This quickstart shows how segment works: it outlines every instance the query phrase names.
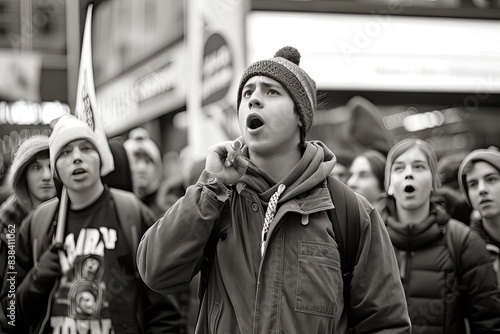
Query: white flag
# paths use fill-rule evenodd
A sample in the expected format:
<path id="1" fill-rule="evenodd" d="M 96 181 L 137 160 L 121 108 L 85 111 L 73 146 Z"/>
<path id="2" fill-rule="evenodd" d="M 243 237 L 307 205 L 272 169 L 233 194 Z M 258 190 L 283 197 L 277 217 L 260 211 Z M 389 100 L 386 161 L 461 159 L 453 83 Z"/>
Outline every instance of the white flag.
<path id="1" fill-rule="evenodd" d="M 102 168 L 101 171 L 101 177 L 114 170 L 114 162 L 105 133 L 99 108 L 97 106 L 94 83 L 92 59 L 91 31 L 92 19 L 92 12 L 93 6 L 91 3 L 88 8 L 81 52 L 77 91 L 75 109 L 75 116 L 87 123 L 94 132 L 96 140 L 96 145 L 100 146 Z"/>

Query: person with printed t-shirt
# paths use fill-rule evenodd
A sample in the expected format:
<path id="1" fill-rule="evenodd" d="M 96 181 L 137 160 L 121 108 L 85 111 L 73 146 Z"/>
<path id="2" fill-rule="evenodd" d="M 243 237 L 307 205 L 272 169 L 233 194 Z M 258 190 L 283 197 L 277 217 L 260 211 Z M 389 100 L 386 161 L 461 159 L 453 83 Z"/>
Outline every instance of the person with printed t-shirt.
<path id="1" fill-rule="evenodd" d="M 17 289 L 17 306 L 18 324 L 24 333 L 179 333 L 180 316 L 177 303 L 170 296 L 164 297 L 148 289 L 138 277 L 135 265 L 135 248 L 142 234 L 155 221 L 152 212 L 131 193 L 108 188 L 101 182 L 101 149 L 94 137 L 94 132 L 83 122 L 71 115 L 65 115 L 56 122 L 49 141 L 50 149 L 50 163 L 55 178 L 61 181 L 67 190 L 68 204 L 65 220 L 60 220 L 59 214 L 63 215 L 65 210 L 59 210 L 59 199 L 54 199 L 41 205 L 29 216 L 19 232 L 16 265 L 19 282 Z M 61 247 L 53 240 L 58 231 L 63 231 L 63 241 Z M 130 216 L 124 217 L 124 212 L 129 212 Z M 53 221 L 58 222 L 57 228 L 53 225 Z"/>

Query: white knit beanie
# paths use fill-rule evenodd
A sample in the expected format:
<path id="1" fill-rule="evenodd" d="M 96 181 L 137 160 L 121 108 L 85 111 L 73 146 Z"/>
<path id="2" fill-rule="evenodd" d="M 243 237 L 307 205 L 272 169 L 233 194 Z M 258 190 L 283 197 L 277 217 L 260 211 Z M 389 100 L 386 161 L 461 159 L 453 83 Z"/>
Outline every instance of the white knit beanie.
<path id="1" fill-rule="evenodd" d="M 50 155 L 50 164 L 53 175 L 58 178 L 55 164 L 60 152 L 64 146 L 76 140 L 80 140 L 85 139 L 92 143 L 98 152 L 100 157 L 102 157 L 101 148 L 97 145 L 94 133 L 87 124 L 74 116 L 69 114 L 67 114 L 59 118 L 55 124 L 51 135 L 49 139 Z M 101 168 L 101 175 L 102 173 L 102 166 Z"/>
<path id="2" fill-rule="evenodd" d="M 26 182 L 25 171 L 31 159 L 37 154 L 43 151 L 49 151 L 49 137 L 41 135 L 28 138 L 20 145 L 15 154 L 11 168 L 12 181 L 12 185 L 16 198 L 22 207 L 28 212 L 32 210 L 32 204 Z"/>

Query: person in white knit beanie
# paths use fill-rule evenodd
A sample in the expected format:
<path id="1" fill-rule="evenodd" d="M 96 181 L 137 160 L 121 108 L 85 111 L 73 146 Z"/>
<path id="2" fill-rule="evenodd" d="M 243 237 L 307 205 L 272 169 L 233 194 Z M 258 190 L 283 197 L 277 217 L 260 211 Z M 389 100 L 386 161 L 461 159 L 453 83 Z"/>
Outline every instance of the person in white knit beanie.
<path id="1" fill-rule="evenodd" d="M 55 198 L 40 205 L 33 214 L 27 217 L 16 239 L 16 278 L 19 283 L 16 289 L 16 331 L 26 333 L 89 332 L 89 328 L 100 328 L 107 332 L 121 333 L 125 331 L 131 333 L 178 333 L 182 325 L 179 307 L 173 297 L 160 295 L 148 288 L 139 277 L 135 264 L 135 250 L 142 235 L 155 220 L 152 212 L 132 193 L 107 187 L 103 182 L 103 149 L 94 133 L 86 123 L 71 115 L 65 115 L 55 122 L 49 141 L 50 161 L 54 177 L 62 183 L 61 199 Z"/>

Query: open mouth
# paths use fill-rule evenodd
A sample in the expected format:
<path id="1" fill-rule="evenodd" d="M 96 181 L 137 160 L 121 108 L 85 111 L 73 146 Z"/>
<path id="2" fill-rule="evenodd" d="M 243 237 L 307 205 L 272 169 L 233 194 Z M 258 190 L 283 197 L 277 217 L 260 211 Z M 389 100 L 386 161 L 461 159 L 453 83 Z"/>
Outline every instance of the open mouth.
<path id="1" fill-rule="evenodd" d="M 259 114 L 254 113 L 249 115 L 248 116 L 246 122 L 247 127 L 252 130 L 259 128 L 265 124 L 264 120 L 263 120 Z"/>
<path id="2" fill-rule="evenodd" d="M 86 170 L 82 168 L 79 168 L 75 170 L 74 171 L 72 174 L 73 175 L 78 175 L 86 173 Z"/>
<path id="3" fill-rule="evenodd" d="M 407 185 L 404 189 L 405 192 L 408 193 L 412 193 L 416 190 L 415 189 L 412 185 Z"/>

